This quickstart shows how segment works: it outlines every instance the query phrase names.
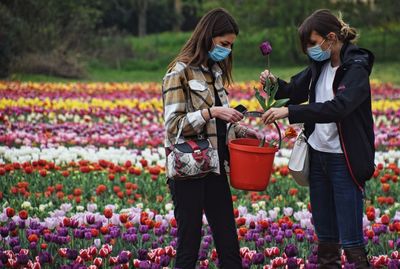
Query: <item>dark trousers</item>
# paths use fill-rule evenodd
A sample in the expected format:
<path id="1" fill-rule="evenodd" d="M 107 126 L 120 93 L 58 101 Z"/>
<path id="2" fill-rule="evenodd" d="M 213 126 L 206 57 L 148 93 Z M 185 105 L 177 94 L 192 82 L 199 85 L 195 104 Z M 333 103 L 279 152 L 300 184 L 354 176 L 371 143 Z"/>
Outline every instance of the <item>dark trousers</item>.
<path id="1" fill-rule="evenodd" d="M 351 176 L 347 166 L 344 154 L 328 153 L 321 152 L 311 149 L 310 176 L 310 199 L 314 223 L 317 235 L 321 242 L 330 242 L 341 243 L 343 248 L 349 248 L 364 245 L 362 216 L 363 218 L 363 198 L 362 193 L 358 188 Z"/>
<path id="2" fill-rule="evenodd" d="M 168 182 L 174 204 L 174 214 L 177 221 L 178 230 L 177 254 L 176 259 L 175 268 L 186 269 L 191 269 L 195 268 L 198 257 L 201 239 L 203 209 L 212 232 L 221 268 L 231 269 L 242 268 L 236 227 L 234 219 L 232 202 L 230 190 L 226 175 L 218 175 L 212 174 L 200 179 L 178 180 L 173 180 L 169 179 Z"/>

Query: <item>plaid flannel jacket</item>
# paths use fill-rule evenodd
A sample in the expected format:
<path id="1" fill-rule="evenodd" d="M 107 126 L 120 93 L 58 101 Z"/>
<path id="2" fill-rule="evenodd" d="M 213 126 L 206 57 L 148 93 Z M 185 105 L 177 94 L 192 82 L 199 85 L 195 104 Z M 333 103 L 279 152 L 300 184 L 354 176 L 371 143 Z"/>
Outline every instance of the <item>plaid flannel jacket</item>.
<path id="1" fill-rule="evenodd" d="M 182 123 L 183 129 L 182 134 L 178 141 L 183 143 L 185 139 L 195 138 L 199 135 L 204 135 L 209 138 L 213 148 L 218 149 L 216 119 L 214 118 L 206 122 L 201 113 L 201 110 L 209 108 L 215 105 L 215 101 L 214 88 L 211 75 L 206 68 L 202 67 L 187 66 L 183 62 L 179 62 L 170 70 L 169 70 L 163 79 L 162 89 L 165 131 L 165 147 L 169 147 L 176 142 L 176 138 L 179 128 Z M 229 103 L 226 90 L 223 84 L 222 73 L 221 69 L 216 63 L 211 70 L 215 79 L 214 84 L 219 95 L 221 102 L 224 107 L 229 107 Z M 228 141 L 245 133 L 246 128 L 238 124 L 234 124 L 230 129 L 228 135 Z M 193 111 L 187 101 L 185 92 L 190 92 L 189 97 L 193 105 Z"/>

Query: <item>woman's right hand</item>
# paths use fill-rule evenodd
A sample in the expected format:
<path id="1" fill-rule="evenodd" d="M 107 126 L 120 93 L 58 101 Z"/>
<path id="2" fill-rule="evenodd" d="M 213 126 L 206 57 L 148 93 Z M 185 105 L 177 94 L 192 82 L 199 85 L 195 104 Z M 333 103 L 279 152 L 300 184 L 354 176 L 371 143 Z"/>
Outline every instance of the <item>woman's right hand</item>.
<path id="1" fill-rule="evenodd" d="M 272 83 L 276 83 L 277 82 L 277 78 L 268 70 L 267 69 L 262 72 L 261 71 L 260 78 L 260 83 L 264 86 L 267 79 L 268 78 Z"/>
<path id="2" fill-rule="evenodd" d="M 234 109 L 235 108 L 224 107 L 216 106 L 218 107 L 213 107 L 211 108 L 211 112 L 213 117 L 218 118 L 230 123 L 234 123 L 239 121 L 243 119 L 243 117 L 244 117 L 242 113 Z"/>

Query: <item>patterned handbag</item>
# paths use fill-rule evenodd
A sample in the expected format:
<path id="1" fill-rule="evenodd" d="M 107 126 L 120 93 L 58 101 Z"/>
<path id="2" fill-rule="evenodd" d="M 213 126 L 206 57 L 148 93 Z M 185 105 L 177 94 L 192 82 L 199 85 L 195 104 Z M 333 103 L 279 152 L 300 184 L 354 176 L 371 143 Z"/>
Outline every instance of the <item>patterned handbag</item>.
<path id="1" fill-rule="evenodd" d="M 219 168 L 219 162 L 217 150 L 213 148 L 209 140 L 202 138 L 187 140 L 182 143 L 178 143 L 179 138 L 183 128 L 181 127 L 176 138 L 176 142 L 167 149 L 167 178 L 177 179 L 200 178 L 205 176 L 211 172 L 217 172 Z"/>
<path id="2" fill-rule="evenodd" d="M 178 179 L 201 178 L 212 172 L 219 173 L 219 158 L 217 150 L 213 148 L 209 139 L 204 137 L 204 135 L 199 134 L 196 139 L 187 139 L 183 138 L 184 142 L 178 143 L 182 133 L 184 124 L 185 117 L 181 123 L 174 143 L 170 147 L 166 148 L 167 163 L 166 176 L 172 179 Z M 187 108 L 188 112 L 195 111 L 191 98 L 188 85 L 185 85 L 186 93 L 185 91 Z M 185 75 L 187 78 L 187 71 L 185 68 Z"/>

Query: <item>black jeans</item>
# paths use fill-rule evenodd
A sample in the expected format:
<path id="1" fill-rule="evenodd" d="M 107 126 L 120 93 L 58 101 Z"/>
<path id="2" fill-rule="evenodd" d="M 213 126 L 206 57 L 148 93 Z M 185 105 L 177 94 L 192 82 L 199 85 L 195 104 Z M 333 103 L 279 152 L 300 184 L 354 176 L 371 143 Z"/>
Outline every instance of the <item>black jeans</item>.
<path id="1" fill-rule="evenodd" d="M 212 174 L 200 179 L 174 180 L 169 179 L 168 182 L 174 204 L 174 214 L 177 221 L 178 230 L 177 254 L 176 259 L 175 268 L 186 269 L 191 269 L 195 268 L 198 256 L 201 240 L 202 218 L 204 211 L 211 229 L 221 267 L 222 268 L 231 269 L 242 268 L 241 258 L 239 252 L 239 247 L 230 189 L 225 172 L 221 175 Z"/>

